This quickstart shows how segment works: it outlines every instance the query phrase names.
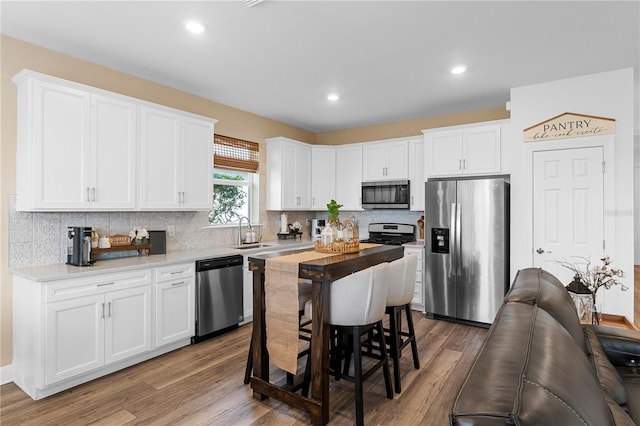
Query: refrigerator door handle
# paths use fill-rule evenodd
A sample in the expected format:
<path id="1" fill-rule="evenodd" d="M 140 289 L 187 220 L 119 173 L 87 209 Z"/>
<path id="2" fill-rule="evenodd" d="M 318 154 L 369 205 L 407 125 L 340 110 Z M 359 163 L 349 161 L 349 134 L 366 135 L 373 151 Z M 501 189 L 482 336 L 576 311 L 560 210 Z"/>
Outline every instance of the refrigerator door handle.
<path id="1" fill-rule="evenodd" d="M 456 202 L 455 213 L 455 232 L 454 236 L 455 240 L 455 244 L 454 246 L 456 261 L 455 259 L 456 269 L 456 275 L 462 275 L 461 242 L 461 204 Z"/>

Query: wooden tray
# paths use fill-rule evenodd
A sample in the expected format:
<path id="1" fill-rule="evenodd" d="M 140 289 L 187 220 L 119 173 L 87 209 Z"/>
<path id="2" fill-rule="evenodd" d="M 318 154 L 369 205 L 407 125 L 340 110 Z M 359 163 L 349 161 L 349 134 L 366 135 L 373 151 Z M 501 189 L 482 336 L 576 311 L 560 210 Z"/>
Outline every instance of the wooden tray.
<path id="1" fill-rule="evenodd" d="M 149 256 L 152 245 L 150 244 L 139 244 L 133 245 L 129 245 L 113 246 L 109 248 L 91 248 L 91 258 L 94 259 L 98 257 L 101 254 L 113 252 L 130 251 L 137 251 L 139 256 L 144 255 L 142 254 Z"/>
<path id="2" fill-rule="evenodd" d="M 324 245 L 321 241 L 315 241 L 315 251 L 323 253 L 332 253 L 339 254 L 360 252 L 359 241 L 355 240 L 356 241 L 344 242 L 345 241 L 338 242 L 334 242 L 328 245 Z"/>

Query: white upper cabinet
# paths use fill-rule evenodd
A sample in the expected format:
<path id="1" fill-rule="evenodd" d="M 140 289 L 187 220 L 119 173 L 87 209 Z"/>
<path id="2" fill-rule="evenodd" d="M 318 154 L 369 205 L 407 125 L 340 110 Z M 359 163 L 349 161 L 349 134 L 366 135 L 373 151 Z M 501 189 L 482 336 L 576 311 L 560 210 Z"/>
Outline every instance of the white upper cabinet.
<path id="1" fill-rule="evenodd" d="M 135 104 L 113 96 L 88 92 L 72 86 L 60 84 L 56 79 L 26 71 L 17 74 L 14 80 L 18 87 L 17 202 L 17 210 L 126 210 L 135 208 L 134 187 L 134 173 L 136 121 Z"/>
<path id="2" fill-rule="evenodd" d="M 424 130 L 426 148 L 425 152 L 427 168 L 426 175 L 429 177 L 444 176 L 493 174 L 501 172 L 501 142 L 502 126 L 507 121 L 502 121 L 452 127 L 444 129 Z"/>
<path id="3" fill-rule="evenodd" d="M 13 79 L 18 89 L 17 198 L 17 210 L 22 211 L 115 211 L 141 209 L 209 209 L 211 205 L 212 185 L 213 120 L 158 106 L 166 115 L 158 114 L 138 124 L 141 110 L 150 111 L 156 110 L 154 104 L 84 85 L 23 69 Z M 144 188 L 147 192 L 138 192 L 138 187 Z M 139 146 L 141 151 L 141 157 L 137 157 Z M 169 189 L 173 200 L 169 203 Z M 138 175 L 144 168 L 144 174 Z"/>
<path id="4" fill-rule="evenodd" d="M 425 207 L 425 182 L 424 163 L 425 159 L 424 150 L 424 142 L 423 137 L 409 140 L 409 169 L 410 191 L 410 211 L 424 211 Z"/>
<path id="5" fill-rule="evenodd" d="M 311 210 L 311 149 L 310 145 L 282 137 L 266 139 L 267 147 L 267 210 Z"/>
<path id="6" fill-rule="evenodd" d="M 329 146 L 312 146 L 311 151 L 312 157 L 312 165 L 311 167 L 312 175 L 311 179 L 312 187 L 311 209 L 315 210 L 326 210 L 326 206 L 332 199 L 336 199 L 336 148 Z"/>
<path id="7" fill-rule="evenodd" d="M 347 211 L 352 210 L 362 210 L 361 197 L 362 163 L 363 160 L 361 143 L 336 147 L 336 185 L 335 198 L 337 202 L 343 205 L 342 209 Z"/>
<path id="8" fill-rule="evenodd" d="M 381 142 L 363 143 L 363 180 L 366 181 L 403 179 L 408 179 L 408 143 L 406 139 Z"/>
<path id="9" fill-rule="evenodd" d="M 147 210 L 206 210 L 212 207 L 213 175 L 213 123 L 187 114 L 159 107 L 143 106 L 141 112 L 140 153 L 140 209 Z"/>
<path id="10" fill-rule="evenodd" d="M 136 155 L 136 108 L 135 104 L 111 97 L 98 95 L 91 95 L 91 124 L 90 153 L 91 159 L 90 168 L 91 172 L 89 185 L 90 207 L 94 208 L 114 210 L 127 210 L 135 207 Z"/>

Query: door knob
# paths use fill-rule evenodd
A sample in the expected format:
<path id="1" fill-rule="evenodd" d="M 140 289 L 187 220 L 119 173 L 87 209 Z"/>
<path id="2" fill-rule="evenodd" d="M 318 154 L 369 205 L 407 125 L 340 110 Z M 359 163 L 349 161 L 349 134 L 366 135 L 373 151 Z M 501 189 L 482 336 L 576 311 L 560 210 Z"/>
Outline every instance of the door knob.
<path id="1" fill-rule="evenodd" d="M 535 251 L 539 254 L 542 254 L 546 252 L 547 253 L 551 253 L 551 251 L 545 251 L 544 249 L 540 248 L 539 248 Z"/>

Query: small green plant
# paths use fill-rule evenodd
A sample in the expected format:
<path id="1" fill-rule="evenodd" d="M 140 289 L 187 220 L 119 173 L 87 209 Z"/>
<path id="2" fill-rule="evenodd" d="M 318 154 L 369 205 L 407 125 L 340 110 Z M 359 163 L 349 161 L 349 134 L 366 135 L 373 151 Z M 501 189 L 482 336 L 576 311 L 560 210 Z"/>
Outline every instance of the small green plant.
<path id="1" fill-rule="evenodd" d="M 340 204 L 339 204 L 333 199 L 327 204 L 328 218 L 328 223 L 331 224 L 337 225 L 340 223 L 339 216 L 339 209 L 344 206 Z"/>

